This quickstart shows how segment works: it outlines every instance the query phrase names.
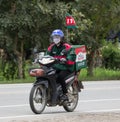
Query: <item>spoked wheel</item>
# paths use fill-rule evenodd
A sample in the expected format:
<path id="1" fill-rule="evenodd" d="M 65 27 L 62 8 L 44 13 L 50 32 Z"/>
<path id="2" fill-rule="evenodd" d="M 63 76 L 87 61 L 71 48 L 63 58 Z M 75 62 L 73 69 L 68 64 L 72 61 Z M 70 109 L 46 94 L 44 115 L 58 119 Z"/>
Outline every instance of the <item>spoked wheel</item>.
<path id="1" fill-rule="evenodd" d="M 76 107 L 78 103 L 79 96 L 77 88 L 75 88 L 72 86 L 70 86 L 68 90 L 68 93 L 69 103 L 65 103 L 63 106 L 66 111 L 69 112 L 73 112 Z"/>
<path id="2" fill-rule="evenodd" d="M 39 85 L 37 86 L 33 86 L 30 93 L 29 100 L 30 106 L 33 112 L 37 114 L 38 114 L 42 113 L 45 108 L 47 100 L 46 99 L 46 90 L 44 86 L 43 85 Z"/>

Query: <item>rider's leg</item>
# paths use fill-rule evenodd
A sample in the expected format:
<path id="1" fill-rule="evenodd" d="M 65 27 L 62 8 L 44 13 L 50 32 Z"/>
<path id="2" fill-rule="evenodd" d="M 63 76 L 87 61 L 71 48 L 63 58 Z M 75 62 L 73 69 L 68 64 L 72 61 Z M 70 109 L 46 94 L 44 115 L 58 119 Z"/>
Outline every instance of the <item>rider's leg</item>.
<path id="1" fill-rule="evenodd" d="M 56 82 L 57 81 L 54 80 L 50 81 L 50 82 L 52 90 L 51 102 L 53 106 L 54 105 L 56 104 L 57 96 L 57 91 Z"/>
<path id="2" fill-rule="evenodd" d="M 63 96 L 62 99 L 64 100 L 68 100 L 67 94 L 68 92 L 66 86 L 65 79 L 69 74 L 70 76 L 71 72 L 67 70 L 63 70 L 59 72 L 58 76 L 57 81 L 61 84 L 63 92 Z"/>

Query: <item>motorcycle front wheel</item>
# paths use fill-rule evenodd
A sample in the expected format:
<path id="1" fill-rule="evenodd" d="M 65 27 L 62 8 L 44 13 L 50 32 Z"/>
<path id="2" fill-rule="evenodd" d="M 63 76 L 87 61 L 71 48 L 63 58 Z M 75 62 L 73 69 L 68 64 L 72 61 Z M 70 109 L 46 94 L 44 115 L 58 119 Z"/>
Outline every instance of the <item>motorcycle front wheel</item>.
<path id="1" fill-rule="evenodd" d="M 45 109 L 47 100 L 46 99 L 46 90 L 44 86 L 42 85 L 35 85 L 37 86 L 33 86 L 30 92 L 29 101 L 30 106 L 32 111 L 36 114 L 41 114 L 44 110 Z"/>
<path id="2" fill-rule="evenodd" d="M 68 90 L 68 96 L 69 102 L 64 104 L 63 107 L 67 112 L 73 112 L 74 110 L 77 106 L 79 98 L 79 96 L 77 88 L 72 85 L 71 85 Z"/>

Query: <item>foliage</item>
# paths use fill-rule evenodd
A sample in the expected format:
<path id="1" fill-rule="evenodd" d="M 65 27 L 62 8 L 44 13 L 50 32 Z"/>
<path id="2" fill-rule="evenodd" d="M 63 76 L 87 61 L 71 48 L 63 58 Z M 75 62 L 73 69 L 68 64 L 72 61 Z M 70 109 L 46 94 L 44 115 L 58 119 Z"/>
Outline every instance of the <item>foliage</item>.
<path id="1" fill-rule="evenodd" d="M 53 28 L 60 27 L 63 25 L 63 21 L 64 15 L 67 10 L 68 6 L 60 2 L 52 3 L 45 2 L 45 0 L 28 0 L 24 1 L 18 0 L 10 0 L 12 1 L 5 0 L 1 0 L 0 5 L 0 36 L 0 47 L 4 49 L 7 55 L 6 62 L 6 64 L 10 64 L 11 65 L 7 65 L 7 70 L 5 66 L 4 71 L 5 69 L 4 76 L 7 78 L 12 77 L 13 79 L 13 74 L 17 74 L 19 78 L 23 78 L 24 76 L 24 63 L 26 52 L 27 51 L 36 47 L 40 49 L 42 49 L 46 48 L 49 43 L 49 37 Z M 15 68 L 16 69 L 11 68 L 12 63 Z M 11 59 L 13 60 L 8 60 L 8 56 Z M 11 55 L 11 51 L 12 53 L 14 56 Z M 17 68 L 19 69 L 17 71 L 16 68 Z M 11 72 L 14 70 L 14 73 Z M 7 75 L 11 75 L 12 76 L 7 76 Z"/>
<path id="2" fill-rule="evenodd" d="M 116 47 L 116 46 L 111 43 L 107 44 L 107 45 L 103 47 L 102 51 L 103 61 L 104 64 L 102 64 L 106 67 L 105 68 L 111 69 L 120 70 L 120 49 Z"/>
<path id="3" fill-rule="evenodd" d="M 93 75 L 93 70 L 94 66 L 95 58 L 94 58 L 97 51 L 103 46 L 101 42 L 102 39 L 106 38 L 107 34 L 111 29 L 116 28 L 119 24 L 119 16 L 118 18 L 119 8 L 116 6 L 120 5 L 120 4 L 119 0 L 110 0 L 112 1 L 106 0 L 107 1 L 101 0 L 81 0 L 76 0 L 76 2 L 77 3 L 73 4 L 73 8 L 74 6 L 78 12 L 82 12 L 83 15 L 82 19 L 87 18 L 87 27 L 82 31 L 81 32 L 81 27 L 78 27 L 78 30 L 74 30 L 74 34 L 72 35 L 72 39 L 74 43 L 80 44 L 84 44 L 87 46 L 88 54 L 87 58 L 88 60 L 88 75 Z M 81 19 L 77 19 L 77 23 L 82 23 Z"/>
<path id="4" fill-rule="evenodd" d="M 75 31 L 75 32 L 73 37 L 75 42 L 85 44 L 89 50 L 90 49 L 95 50 L 101 47 L 102 46 L 101 41 L 102 39 L 106 38 L 107 35 L 111 28 L 112 29 L 118 27 L 119 23 L 119 18 L 118 14 L 120 10 L 119 10 L 118 6 L 120 6 L 120 1 L 118 0 L 110 0 L 112 1 L 106 0 L 107 1 L 102 0 L 96 1 L 98 0 L 76 0 L 76 2 L 73 6 L 77 11 L 78 12 L 82 12 L 83 15 L 82 18 L 80 17 L 76 14 L 77 17 L 76 20 L 78 24 L 78 29 L 73 31 Z M 81 26 L 83 22 L 85 22 L 87 23 L 85 29 L 81 32 L 82 27 Z M 119 30 L 120 28 L 116 28 Z M 86 20 L 83 19 L 87 18 L 86 19 Z"/>
<path id="5" fill-rule="evenodd" d="M 72 44 L 86 44 L 88 52 L 88 67 L 90 67 L 95 63 L 93 62 L 95 51 L 102 46 L 101 40 L 106 37 L 106 35 L 111 28 L 118 30 L 120 29 L 120 22 L 119 24 L 120 16 L 119 17 L 120 9 L 120 0 L 110 0 L 112 1 L 106 0 L 107 1 L 101 0 L 73 0 L 67 1 L 69 0 L 53 0 L 55 1 L 47 0 L 24 0 L 26 1 L 18 0 L 0 0 L 0 48 L 4 48 L 6 55 L 3 61 L 5 65 L 3 70 L 5 74 L 4 75 L 8 78 L 25 78 L 24 68 L 25 64 L 24 65 L 25 59 L 27 54 L 26 53 L 33 50 L 33 48 L 37 48 L 39 50 L 47 48 L 49 41 L 48 41 L 50 37 L 51 33 L 54 29 L 59 28 L 66 32 L 65 21 L 65 17 L 66 13 L 70 13 L 74 18 L 77 24 L 77 29 L 69 29 L 69 39 Z M 14 66 L 14 70 L 11 66 Z"/>

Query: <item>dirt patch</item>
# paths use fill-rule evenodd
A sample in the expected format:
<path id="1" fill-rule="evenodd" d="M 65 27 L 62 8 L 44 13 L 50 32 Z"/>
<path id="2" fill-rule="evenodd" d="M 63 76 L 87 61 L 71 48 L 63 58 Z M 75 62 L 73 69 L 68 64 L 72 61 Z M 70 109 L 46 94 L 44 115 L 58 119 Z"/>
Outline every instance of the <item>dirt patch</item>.
<path id="1" fill-rule="evenodd" d="M 120 113 L 96 113 L 98 114 L 93 113 L 89 114 L 91 113 L 82 114 L 84 113 L 75 114 L 71 114 L 71 113 L 66 115 L 62 114 L 60 114 L 54 115 L 56 114 L 51 115 L 53 114 L 50 115 L 38 116 L 28 118 L 24 118 L 20 119 L 20 118 L 16 120 L 3 121 L 1 122 L 120 122 Z"/>

